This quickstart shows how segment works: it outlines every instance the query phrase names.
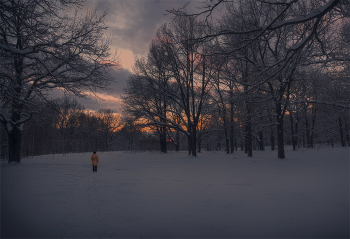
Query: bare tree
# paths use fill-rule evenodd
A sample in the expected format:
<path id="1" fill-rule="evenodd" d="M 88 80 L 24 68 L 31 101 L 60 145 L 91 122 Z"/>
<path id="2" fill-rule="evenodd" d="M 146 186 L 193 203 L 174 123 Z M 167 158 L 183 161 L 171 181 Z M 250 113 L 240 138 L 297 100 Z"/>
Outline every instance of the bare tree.
<path id="1" fill-rule="evenodd" d="M 20 0 L 16 1 L 4 0 L 0 2 L 0 68 L 1 90 L 0 120 L 6 128 L 9 140 L 9 161 L 20 162 L 21 133 L 24 123 L 29 120 L 36 107 L 34 99 L 38 98 L 48 102 L 50 93 L 54 88 L 79 96 L 85 96 L 87 91 L 94 92 L 98 89 L 104 89 L 112 79 L 108 73 L 108 67 L 113 64 L 108 61 L 109 53 L 109 41 L 104 38 L 103 34 L 106 28 L 104 24 L 106 14 L 99 16 L 93 11 L 89 12 L 84 16 L 79 15 L 77 9 L 81 4 L 80 0 L 55 1 L 39 0 Z"/>
<path id="2" fill-rule="evenodd" d="M 77 120 L 80 114 L 85 110 L 84 106 L 80 104 L 77 100 L 67 97 L 55 100 L 55 108 L 58 112 L 56 119 L 56 126 L 59 130 L 61 134 L 61 138 L 62 142 L 57 142 L 63 149 L 63 153 L 68 153 L 66 152 L 73 151 L 69 148 L 73 145 L 71 140 L 76 132 L 79 125 L 79 121 Z"/>
<path id="3" fill-rule="evenodd" d="M 341 17 L 349 17 L 349 0 L 313 0 L 309 1 L 305 0 L 276 1 L 254 0 L 255 4 L 261 9 L 270 9 L 270 11 L 276 13 L 273 18 L 271 18 L 258 25 L 251 25 L 250 29 L 240 30 L 224 27 L 220 27 L 217 32 L 205 36 L 196 40 L 206 40 L 219 37 L 226 35 L 245 35 L 255 33 L 255 37 L 242 41 L 243 45 L 248 45 L 255 41 L 262 36 L 278 29 L 283 29 L 292 25 L 297 26 L 301 26 L 308 25 L 308 27 L 303 29 L 300 33 L 298 39 L 289 49 L 291 53 L 302 49 L 306 43 L 316 36 L 322 20 L 326 17 L 336 18 Z M 198 13 L 193 13 L 189 14 L 183 9 L 174 9 L 167 11 L 177 16 L 182 16 L 203 17 L 208 24 L 217 9 L 223 8 L 230 14 L 232 5 L 240 4 L 244 1 L 226 0 L 206 0 L 203 4 Z M 283 60 L 288 60 L 288 56 Z M 240 48 L 232 49 L 234 51 Z"/>
<path id="4" fill-rule="evenodd" d="M 120 115 L 115 113 L 111 109 L 107 108 L 108 109 L 100 109 L 97 113 L 100 125 L 99 127 L 102 132 L 103 137 L 104 141 L 104 150 L 108 150 L 109 146 L 114 143 L 115 143 L 116 138 L 114 132 L 122 125 L 122 121 Z"/>
<path id="5" fill-rule="evenodd" d="M 164 107 L 167 100 L 162 101 L 167 95 L 161 94 L 165 92 L 159 88 L 158 81 L 153 78 L 149 78 L 143 75 L 136 75 L 136 74 L 129 77 L 127 84 L 124 90 L 123 103 L 124 113 L 128 115 L 133 116 L 133 120 L 139 121 L 139 125 L 143 127 L 149 127 L 157 132 L 159 139 L 161 152 L 166 152 L 166 139 L 167 127 L 176 127 L 176 124 L 171 124 L 171 120 L 167 118 L 167 113 L 168 107 Z"/>
<path id="6" fill-rule="evenodd" d="M 175 104 L 181 107 L 184 113 L 183 124 L 187 130 L 186 134 L 188 139 L 188 147 L 189 153 L 196 157 L 197 137 L 197 129 L 203 108 L 204 102 L 208 99 L 209 85 L 212 67 L 208 67 L 209 62 L 205 56 L 209 51 L 209 45 L 205 44 L 191 42 L 193 39 L 199 37 L 205 33 L 205 30 L 199 22 L 198 22 L 192 17 L 181 16 L 173 20 L 172 29 L 163 29 L 163 33 L 166 38 L 172 40 L 175 44 L 169 44 L 170 42 L 166 44 L 168 55 L 170 59 L 171 68 L 175 82 L 177 87 L 176 91 L 172 95 L 172 99 Z"/>
<path id="7" fill-rule="evenodd" d="M 153 110 L 154 110 L 152 114 L 153 120 L 148 121 L 154 123 L 156 119 L 161 124 L 152 124 L 152 128 L 157 132 L 159 139 L 161 152 L 167 153 L 167 135 L 168 127 L 167 125 L 170 112 L 168 112 L 170 105 L 169 98 L 167 92 L 169 91 L 170 85 L 169 81 L 170 79 L 169 63 L 165 47 L 160 43 L 163 41 L 162 36 L 158 30 L 156 38 L 152 41 L 147 59 L 147 62 L 140 59 L 136 61 L 135 68 L 136 74 L 140 75 L 145 77 L 149 86 L 148 90 L 152 92 L 152 98 Z"/>
<path id="8" fill-rule="evenodd" d="M 277 121 L 278 153 L 278 158 L 284 158 L 284 117 L 289 101 L 291 84 L 293 80 L 293 74 L 297 66 L 309 56 L 308 61 L 312 60 L 313 62 L 342 61 L 349 59 L 341 52 L 327 49 L 327 39 L 323 37 L 333 24 L 341 19 L 349 19 L 349 1 L 332 0 L 326 1 L 309 1 L 301 0 L 285 1 L 241 0 L 235 1 L 218 0 L 205 2 L 202 9 L 199 13 L 189 14 L 182 10 L 170 10 L 175 16 L 203 17 L 210 27 L 213 17 L 222 6 L 225 12 L 224 17 L 217 22 L 216 30 L 201 37 L 194 37 L 193 42 L 211 41 L 216 38 L 224 47 L 220 48 L 215 54 L 233 57 L 243 63 L 241 69 L 242 86 L 244 86 L 244 94 L 247 112 L 246 125 L 246 145 L 251 156 L 252 139 L 251 118 L 253 114 L 252 109 L 252 104 L 249 99 L 254 92 L 266 91 L 274 101 L 275 115 Z M 347 39 L 345 33 L 343 39 Z"/>
<path id="9" fill-rule="evenodd" d="M 119 143 L 122 144 L 126 150 L 131 151 L 135 150 L 135 147 L 137 139 L 140 137 L 141 133 L 141 128 L 134 124 L 136 123 L 135 119 L 127 118 L 125 118 L 123 124 L 123 125 L 120 131 L 121 135 L 121 140 L 123 141 Z"/>
<path id="10" fill-rule="evenodd" d="M 145 60 L 136 61 L 135 69 L 137 74 L 129 78 L 128 85 L 125 90 L 125 94 L 124 101 L 128 111 L 139 118 L 143 118 L 147 126 L 151 125 L 160 131 L 160 136 L 166 139 L 166 129 L 168 128 L 185 133 L 188 139 L 188 144 L 189 154 L 196 155 L 197 140 L 196 139 L 198 125 L 202 110 L 204 101 L 206 100 L 210 82 L 209 71 L 207 67 L 208 62 L 202 52 L 206 50 L 204 44 L 191 44 L 190 39 L 203 33 L 203 29 L 192 18 L 180 17 L 169 26 L 165 25 L 160 28 L 156 38 L 151 45 L 149 57 Z"/>

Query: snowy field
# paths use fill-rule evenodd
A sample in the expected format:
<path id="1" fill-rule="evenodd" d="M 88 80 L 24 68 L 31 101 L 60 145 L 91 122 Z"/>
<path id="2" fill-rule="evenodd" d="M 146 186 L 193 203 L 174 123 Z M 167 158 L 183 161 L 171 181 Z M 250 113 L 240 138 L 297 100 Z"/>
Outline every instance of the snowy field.
<path id="1" fill-rule="evenodd" d="M 349 238 L 349 148 L 326 148 L 315 150 L 286 151 L 287 159 L 277 159 L 277 152 L 254 152 L 254 157 L 250 158 L 241 152 L 230 155 L 208 152 L 202 153 L 196 158 L 189 156 L 185 153 L 136 153 L 114 152 L 98 153 L 100 160 L 97 173 L 93 173 L 90 159 L 91 153 L 63 155 L 50 155 L 26 158 L 18 165 L 1 161 L 1 238 L 11 237 L 52 238 L 251 238 Z"/>

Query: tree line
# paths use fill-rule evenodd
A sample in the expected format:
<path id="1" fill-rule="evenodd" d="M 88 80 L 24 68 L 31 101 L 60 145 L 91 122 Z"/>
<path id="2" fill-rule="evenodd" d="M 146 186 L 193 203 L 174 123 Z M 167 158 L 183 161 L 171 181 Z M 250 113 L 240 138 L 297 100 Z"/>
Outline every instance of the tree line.
<path id="1" fill-rule="evenodd" d="M 134 68 L 135 73 L 128 80 L 124 92 L 124 112 L 141 126 L 150 128 L 157 132 L 161 151 L 166 152 L 167 141 L 171 140 L 176 143 L 180 133 L 187 138 L 189 154 L 196 156 L 207 140 L 207 149 L 212 148 L 210 141 L 218 142 L 217 148 L 221 148 L 232 154 L 239 145 L 250 157 L 256 144 L 260 150 L 269 144 L 272 150 L 277 149 L 279 159 L 285 157 L 284 149 L 286 144 L 292 145 L 294 150 L 298 147 L 314 147 L 316 142 L 334 144 L 349 145 L 349 104 L 350 100 L 349 65 L 349 25 L 349 3 L 345 1 L 286 1 L 282 2 L 250 0 L 246 1 L 208 1 L 200 14 L 190 14 L 185 11 L 175 10 L 170 11 L 174 16 L 173 21 L 160 27 L 150 45 L 147 57 L 137 59 Z M 219 5 L 223 5 L 226 13 L 216 22 L 210 19 Z M 222 145 L 215 137 L 223 137 Z"/>
<path id="2" fill-rule="evenodd" d="M 263 149 L 267 146 L 277 150 L 279 159 L 285 157 L 284 146 L 289 143 L 295 149 L 299 147 L 313 147 L 317 143 L 349 145 L 349 117 L 350 3 L 346 0 L 295 0 L 291 1 L 225 0 L 204 1 L 198 13 L 187 13 L 185 8 L 168 10 L 173 17 L 172 22 L 161 26 L 150 44 L 148 57 L 136 59 L 134 74 L 128 79 L 123 99 L 125 117 L 119 127 L 103 125 L 103 118 L 114 114 L 106 109 L 96 112 L 89 112 L 76 102 L 69 100 L 52 102 L 50 94 L 53 89 L 60 90 L 67 94 L 82 97 L 107 89 L 110 83 L 116 80 L 108 73 L 117 62 L 110 50 L 110 40 L 104 36 L 106 29 L 106 13 L 99 15 L 94 10 L 80 15 L 81 0 L 52 1 L 48 0 L 2 0 L 0 4 L 0 89 L 1 155 L 5 155 L 11 161 L 20 162 L 21 155 L 78 152 L 89 150 L 119 150 L 152 149 L 156 143 L 162 152 L 187 149 L 194 156 L 202 150 L 224 150 L 228 153 L 232 153 L 239 148 L 252 157 L 253 149 Z M 124 135 L 124 139 L 117 144 L 117 135 Z"/>
<path id="3" fill-rule="evenodd" d="M 110 69 L 115 65 L 113 56 L 110 51 L 110 41 L 103 35 L 107 28 L 105 23 L 106 19 L 106 12 L 100 15 L 95 11 L 89 11 L 85 14 L 80 14 L 79 10 L 83 4 L 83 0 L 66 0 L 62 1 L 48 0 L 1 0 L 0 5 L 0 114 L 1 130 L 5 130 L 8 139 L 1 141 L 2 147 L 7 141 L 9 162 L 20 162 L 21 158 L 22 133 L 31 119 L 36 117 L 37 109 L 42 109 L 43 105 L 51 100 L 50 94 L 53 89 L 57 89 L 69 94 L 83 97 L 98 90 L 105 90 L 114 79 L 109 73 Z"/>
<path id="4" fill-rule="evenodd" d="M 101 109 L 95 112 L 86 110 L 84 106 L 75 99 L 67 97 L 57 99 L 49 104 L 43 105 L 38 109 L 36 114 L 27 123 L 22 136 L 21 155 L 25 157 L 30 156 L 48 154 L 63 154 L 80 152 L 122 150 L 132 150 L 138 137 L 141 133 L 140 129 L 134 126 L 130 121 L 122 119 L 120 115 L 115 113 L 109 109 Z M 8 158 L 8 141 L 5 128 L 1 126 L 1 147 L 0 152 L 1 158 Z"/>

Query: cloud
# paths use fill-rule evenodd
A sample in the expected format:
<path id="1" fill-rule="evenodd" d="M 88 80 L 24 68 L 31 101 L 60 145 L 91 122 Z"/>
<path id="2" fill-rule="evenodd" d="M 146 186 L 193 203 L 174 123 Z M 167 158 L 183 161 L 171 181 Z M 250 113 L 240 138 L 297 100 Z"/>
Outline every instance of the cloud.
<path id="1" fill-rule="evenodd" d="M 121 113 L 122 110 L 121 105 L 121 97 L 126 82 L 131 73 L 128 69 L 120 68 L 122 69 L 112 69 L 110 74 L 116 80 L 109 85 L 109 89 L 105 91 L 98 91 L 96 95 L 99 98 L 95 98 L 91 93 L 89 99 L 77 99 L 80 103 L 84 104 L 85 108 L 96 111 L 102 108 L 109 108 L 116 112 Z"/>
<path id="2" fill-rule="evenodd" d="M 111 73 L 111 76 L 116 80 L 110 84 L 112 85 L 109 86 L 110 89 L 105 92 L 104 93 L 115 96 L 120 96 L 118 95 L 122 94 L 125 83 L 128 78 L 131 74 L 131 72 L 127 69 L 121 68 L 123 69 L 112 69 L 110 73 Z"/>
<path id="3" fill-rule="evenodd" d="M 100 12 L 107 11 L 108 27 L 109 27 L 108 34 L 112 39 L 112 47 L 118 49 L 118 48 L 127 49 L 137 56 L 145 56 L 147 53 L 149 44 L 155 36 L 157 30 L 163 23 L 171 21 L 171 17 L 166 10 L 181 8 L 189 2 L 188 8 L 190 11 L 195 9 L 196 5 L 200 5 L 201 0 L 120 0 L 116 1 L 112 0 L 102 0 L 98 1 L 94 0 L 88 0 L 85 5 L 88 8 L 95 8 Z"/>
<path id="4" fill-rule="evenodd" d="M 98 91 L 95 96 L 90 92 L 85 92 L 88 98 L 81 98 L 70 95 L 70 97 L 76 98 L 78 102 L 84 105 L 85 109 L 93 111 L 96 111 L 103 108 L 109 108 L 115 112 L 122 113 L 121 102 L 121 96 L 123 92 L 123 89 L 127 80 L 131 73 L 128 69 L 112 69 L 110 73 L 115 80 L 115 81 L 111 83 L 108 90 L 102 91 Z M 63 91 L 59 89 L 55 89 L 50 92 L 50 98 L 53 99 L 65 97 Z"/>
<path id="5" fill-rule="evenodd" d="M 111 74 L 113 78 L 114 76 L 115 81 L 111 83 L 108 90 L 104 91 L 98 91 L 95 95 L 99 98 L 95 98 L 91 93 L 87 94 L 90 95 L 89 99 L 76 99 L 85 106 L 85 108 L 91 110 L 96 111 L 103 108 L 109 108 L 115 112 L 122 113 L 121 102 L 121 96 L 126 82 L 131 73 L 128 69 L 121 69 L 112 69 Z"/>
<path id="6" fill-rule="evenodd" d="M 90 97 L 89 99 L 78 99 L 79 102 L 85 106 L 85 109 L 96 111 L 103 108 L 108 108 L 112 110 L 117 113 L 121 113 L 122 111 L 121 105 L 122 101 L 120 97 L 115 97 L 115 96 L 102 93 L 96 93 L 96 95 L 92 95 L 91 93 L 87 92 L 87 94 L 91 96 Z"/>
<path id="7" fill-rule="evenodd" d="M 130 71 L 132 71 L 132 68 L 134 64 L 134 59 L 135 57 L 132 51 L 128 49 L 118 49 L 118 54 L 120 58 L 120 63 L 122 67 L 122 68 L 126 69 Z"/>
<path id="8" fill-rule="evenodd" d="M 107 27 L 108 25 L 107 36 L 112 39 L 111 50 L 117 50 L 120 57 L 121 69 L 113 69 L 111 73 L 115 80 L 110 86 L 110 89 L 103 92 L 98 92 L 98 96 L 104 101 L 91 97 L 88 99 L 76 98 L 80 103 L 84 105 L 86 109 L 96 111 L 102 108 L 109 108 L 121 114 L 121 102 L 120 98 L 126 81 L 131 73 L 135 56 L 146 56 L 150 42 L 155 37 L 157 29 L 163 24 L 167 22 L 171 22 L 171 17 L 166 10 L 181 8 L 188 3 L 191 2 L 186 9 L 190 12 L 199 12 L 196 8 L 204 0 L 86 0 L 83 11 L 87 9 L 96 9 L 100 15 L 107 10 Z M 55 93 L 58 97 L 62 97 L 63 93 Z"/>

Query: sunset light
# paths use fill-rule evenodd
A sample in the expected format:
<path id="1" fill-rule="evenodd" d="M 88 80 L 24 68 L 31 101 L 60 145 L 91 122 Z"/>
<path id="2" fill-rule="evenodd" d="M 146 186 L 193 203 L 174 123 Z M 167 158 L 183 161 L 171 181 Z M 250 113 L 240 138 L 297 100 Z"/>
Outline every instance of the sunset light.
<path id="1" fill-rule="evenodd" d="M 1 203 L 0 238 L 349 238 L 350 81 L 350 0 L 114 0 L 0 0 L 0 123 Z"/>
<path id="2" fill-rule="evenodd" d="M 121 66 L 121 67 L 130 71 L 131 72 L 133 71 L 134 59 L 135 57 L 132 51 L 127 49 L 120 49 L 120 56 L 121 62 L 120 60 Z"/>

